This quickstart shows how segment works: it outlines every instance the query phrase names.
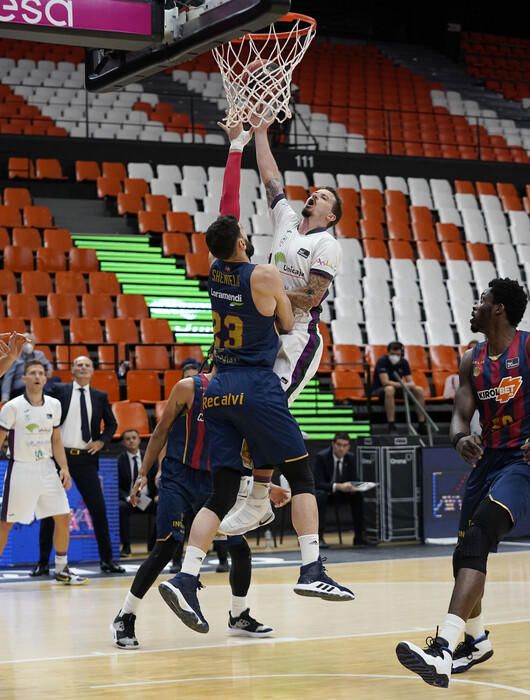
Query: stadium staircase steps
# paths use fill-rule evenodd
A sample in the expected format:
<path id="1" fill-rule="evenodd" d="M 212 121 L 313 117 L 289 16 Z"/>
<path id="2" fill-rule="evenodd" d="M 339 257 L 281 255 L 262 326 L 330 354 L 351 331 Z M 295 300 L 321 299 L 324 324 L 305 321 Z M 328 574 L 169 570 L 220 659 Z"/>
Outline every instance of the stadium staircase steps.
<path id="1" fill-rule="evenodd" d="M 107 206 L 105 202 L 92 199 L 87 199 L 35 197 L 35 204 L 49 207 L 53 213 L 56 226 L 60 228 L 65 228 L 71 231 L 78 230 L 81 221 L 84 230 L 99 234 L 135 234 L 135 230 L 124 217 L 107 215 Z"/>

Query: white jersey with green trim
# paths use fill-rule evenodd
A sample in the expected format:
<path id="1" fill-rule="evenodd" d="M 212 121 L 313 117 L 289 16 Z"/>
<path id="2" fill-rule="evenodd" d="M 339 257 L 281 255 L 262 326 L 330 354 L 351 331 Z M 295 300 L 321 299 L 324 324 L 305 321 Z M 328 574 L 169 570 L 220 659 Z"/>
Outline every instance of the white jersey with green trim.
<path id="1" fill-rule="evenodd" d="M 52 459 L 53 455 L 52 446 L 52 437 L 53 429 L 59 426 L 61 417 L 61 403 L 56 399 L 44 394 L 42 405 L 33 406 L 23 394 L 7 402 L 0 411 L 0 428 L 10 431 L 9 438 L 10 458 L 17 462 L 32 463 Z"/>

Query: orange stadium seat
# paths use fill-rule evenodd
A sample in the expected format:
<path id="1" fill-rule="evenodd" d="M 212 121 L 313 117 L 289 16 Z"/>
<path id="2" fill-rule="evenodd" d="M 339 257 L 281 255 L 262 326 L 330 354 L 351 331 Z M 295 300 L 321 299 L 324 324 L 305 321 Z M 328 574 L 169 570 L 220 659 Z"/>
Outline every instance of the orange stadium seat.
<path id="1" fill-rule="evenodd" d="M 292 200 L 305 201 L 308 197 L 308 193 L 305 187 L 298 185 L 285 185 L 285 195 L 288 200 Z"/>
<path id="2" fill-rule="evenodd" d="M 35 337 L 35 342 L 41 344 L 49 344 L 64 343 L 64 333 L 63 328 L 59 319 L 53 318 L 33 318 L 31 321 L 31 332 Z"/>
<path id="3" fill-rule="evenodd" d="M 363 239 L 364 253 L 366 257 L 381 258 L 388 260 L 388 252 L 384 241 L 380 240 L 367 239 Z"/>
<path id="4" fill-rule="evenodd" d="M 318 374 L 329 374 L 332 370 L 332 363 L 331 352 L 328 346 L 323 346 L 323 350 L 319 366 L 317 370 Z"/>
<path id="5" fill-rule="evenodd" d="M 59 293 L 68 293 L 75 294 L 79 296 L 86 293 L 86 285 L 82 273 L 70 271 L 58 271 L 55 276 L 55 291 Z"/>
<path id="6" fill-rule="evenodd" d="M 428 379 L 425 372 L 418 370 L 416 371 L 412 368 L 412 378 L 414 383 L 419 387 L 423 389 L 425 398 L 428 399 L 432 396 L 430 387 Z"/>
<path id="7" fill-rule="evenodd" d="M 159 343 L 170 344 L 174 344 L 174 335 L 170 327 L 169 322 L 165 319 L 145 318 L 140 320 L 140 326 L 141 342 L 145 344 L 154 344 Z"/>
<path id="8" fill-rule="evenodd" d="M 498 182 L 496 185 L 497 192 L 500 197 L 506 196 L 511 197 L 518 197 L 519 195 L 515 186 L 513 183 L 505 183 Z"/>
<path id="9" fill-rule="evenodd" d="M 98 345 L 97 351 L 98 359 L 98 367 L 101 369 L 117 369 L 120 359 L 123 359 L 123 352 L 121 357 L 120 354 L 120 348 L 118 345 L 106 344 Z"/>
<path id="10" fill-rule="evenodd" d="M 116 297 L 121 292 L 121 288 L 115 273 L 114 272 L 100 271 L 89 272 L 89 291 L 93 294 L 98 293 L 109 294 Z"/>
<path id="11" fill-rule="evenodd" d="M 200 277 L 207 278 L 209 274 L 210 266 L 208 259 L 203 253 L 189 253 L 185 255 L 186 272 L 187 276 L 193 278 Z"/>
<path id="12" fill-rule="evenodd" d="M 63 319 L 71 319 L 79 317 L 79 307 L 77 297 L 72 294 L 50 293 L 47 297 L 47 313 L 49 317 Z"/>
<path id="13" fill-rule="evenodd" d="M 129 370 L 126 377 L 127 393 L 127 397 L 129 401 L 140 401 L 146 403 L 154 403 L 161 399 L 161 389 L 157 371 L 147 370 Z"/>
<path id="14" fill-rule="evenodd" d="M 523 211 L 523 204 L 519 196 L 504 195 L 500 195 L 501 200 L 504 211 L 508 212 L 511 211 Z"/>
<path id="15" fill-rule="evenodd" d="M 455 192 L 461 194 L 470 194 L 474 195 L 476 194 L 474 186 L 471 181 L 459 180 L 454 181 Z"/>
<path id="16" fill-rule="evenodd" d="M 91 182 L 95 182 L 101 175 L 99 164 L 95 161 L 76 161 L 75 165 L 76 181 L 79 182 L 87 181 Z"/>
<path id="17" fill-rule="evenodd" d="M 460 234 L 458 229 L 455 224 L 447 223 L 436 223 L 436 233 L 438 241 L 442 243 L 445 242 L 460 242 Z"/>
<path id="18" fill-rule="evenodd" d="M 117 210 L 119 215 L 122 216 L 128 215 L 137 216 L 138 212 L 143 209 L 143 202 L 142 197 L 136 194 L 118 192 L 117 197 Z"/>
<path id="19" fill-rule="evenodd" d="M 166 213 L 166 230 L 170 232 L 190 233 L 194 232 L 193 220 L 189 213 L 183 212 L 174 212 L 170 211 Z"/>
<path id="20" fill-rule="evenodd" d="M 392 220 L 394 221 L 388 221 L 387 226 L 388 231 L 389 239 L 399 241 L 411 241 L 411 234 L 410 227 L 408 221 L 404 220 L 400 221 Z"/>
<path id="21" fill-rule="evenodd" d="M 145 195 L 150 193 L 149 185 L 145 179 L 141 178 L 125 178 L 123 185 L 123 191 L 125 194 L 134 195 L 142 199 Z"/>
<path id="22" fill-rule="evenodd" d="M 20 211 L 17 207 L 13 206 L 5 205 L 0 205 L 0 226 L 3 226 L 9 228 L 17 227 L 22 225 L 22 219 Z"/>
<path id="23" fill-rule="evenodd" d="M 134 352 L 135 366 L 137 369 L 154 370 L 162 370 L 169 369 L 169 355 L 165 346 L 161 345 L 137 345 Z"/>
<path id="24" fill-rule="evenodd" d="M 487 246 L 483 243 L 471 243 L 467 242 L 466 245 L 467 254 L 470 261 L 490 261 L 490 257 L 489 252 Z"/>
<path id="25" fill-rule="evenodd" d="M 361 209 L 365 206 L 372 208 L 377 209 L 382 211 L 384 205 L 383 196 L 379 190 L 375 189 L 361 189 L 360 192 L 361 205 Z"/>
<path id="26" fill-rule="evenodd" d="M 343 215 L 341 219 L 335 226 L 335 231 L 338 237 L 345 238 L 352 238 L 359 239 L 359 234 L 358 223 L 356 219 L 350 218 Z"/>
<path id="27" fill-rule="evenodd" d="M 35 296 L 22 293 L 12 293 L 7 295 L 7 316 L 14 318 L 22 318 L 27 319 L 38 318 L 40 315 L 38 302 Z"/>
<path id="28" fill-rule="evenodd" d="M 33 163 L 30 159 L 22 157 L 10 157 L 8 161 L 8 175 L 9 179 L 30 179 L 34 177 L 34 167 Z"/>
<path id="29" fill-rule="evenodd" d="M 13 332 L 26 333 L 26 323 L 24 319 L 4 318 L 0 318 L 0 333 L 9 333 Z"/>
<path id="30" fill-rule="evenodd" d="M 459 241 L 446 242 L 444 241 L 441 245 L 443 255 L 446 260 L 466 260 L 466 256 L 465 249 L 462 243 Z"/>
<path id="31" fill-rule="evenodd" d="M 171 211 L 171 206 L 168 198 L 164 195 L 160 195 L 146 194 L 144 199 L 145 203 L 145 210 L 149 212 L 159 213 L 164 215 Z"/>
<path id="32" fill-rule="evenodd" d="M 387 349 L 386 345 L 371 345 L 369 344 L 365 346 L 365 356 L 368 363 L 372 371 L 378 359 L 387 353 Z"/>
<path id="33" fill-rule="evenodd" d="M 70 323 L 70 339 L 72 343 L 79 344 L 99 344 L 103 342 L 102 328 L 98 320 L 95 319 L 79 318 L 77 319 L 72 319 Z"/>
<path id="34" fill-rule="evenodd" d="M 2 250 L 7 246 L 11 244 L 8 232 L 6 228 L 2 226 L 0 226 L 0 249 Z"/>
<path id="35" fill-rule="evenodd" d="M 107 343 L 117 344 L 120 343 L 127 343 L 131 344 L 138 343 L 138 332 L 134 320 L 127 318 L 116 318 L 114 319 L 107 319 L 105 322 L 105 331 Z"/>
<path id="36" fill-rule="evenodd" d="M 66 270 L 66 257 L 62 251 L 49 248 L 40 247 L 37 251 L 37 270 L 40 270 L 50 272 L 60 272 Z"/>
<path id="37" fill-rule="evenodd" d="M 121 437 L 125 430 L 134 429 L 138 431 L 140 437 L 145 438 L 150 437 L 150 433 L 148 417 L 144 407 L 140 402 L 119 401 L 112 404 L 112 410 L 117 422 L 117 427 L 114 436 L 116 438 Z"/>
<path id="38" fill-rule="evenodd" d="M 15 293 L 17 292 L 17 286 L 16 279 L 14 273 L 10 270 L 0 269 L 0 295 L 5 295 Z"/>
<path id="39" fill-rule="evenodd" d="M 435 231 L 431 220 L 419 220 L 413 220 L 411 227 L 414 239 L 417 241 L 425 241 L 436 242 Z"/>
<path id="40" fill-rule="evenodd" d="M 83 294 L 82 299 L 82 315 L 87 318 L 93 318 L 101 320 L 113 318 L 115 317 L 114 307 L 111 296 L 107 294 Z"/>
<path id="41" fill-rule="evenodd" d="M 206 237 L 204 233 L 193 233 L 191 237 L 192 250 L 194 254 L 195 253 L 204 255 L 207 259 L 209 252 L 206 243 Z"/>
<path id="42" fill-rule="evenodd" d="M 165 230 L 165 223 L 162 214 L 156 212 L 138 211 L 138 225 L 139 233 L 143 234 L 156 233 L 162 234 Z"/>
<path id="43" fill-rule="evenodd" d="M 102 162 L 102 175 L 105 177 L 109 177 L 117 179 L 121 181 L 125 180 L 127 177 L 127 172 L 126 168 L 124 164 L 120 162 Z"/>
<path id="44" fill-rule="evenodd" d="M 18 246 L 25 247 L 35 251 L 42 246 L 42 243 L 40 235 L 37 229 L 30 227 L 14 227 L 12 233 L 12 244 Z"/>
<path id="45" fill-rule="evenodd" d="M 335 371 L 342 371 L 347 370 L 361 372 L 363 371 L 364 367 L 363 355 L 361 350 L 358 346 L 352 345 L 337 344 L 333 346 L 334 366 Z"/>
<path id="46" fill-rule="evenodd" d="M 17 188 L 5 187 L 3 195 L 3 200 L 5 205 L 15 207 L 21 209 L 32 204 L 32 199 L 30 191 L 25 188 Z"/>
<path id="47" fill-rule="evenodd" d="M 441 262 L 441 252 L 439 246 L 435 241 L 427 240 L 417 240 L 417 247 L 418 257 L 423 259 L 436 260 Z"/>
<path id="48" fill-rule="evenodd" d="M 116 198 L 122 190 L 122 184 L 118 178 L 102 176 L 97 178 L 96 185 L 97 183 L 97 194 L 98 198 Z"/>
<path id="49" fill-rule="evenodd" d="M 94 249 L 84 248 L 78 248 L 74 247 L 69 252 L 68 257 L 70 270 L 84 273 L 96 271 L 99 269 L 99 264 L 96 252 Z"/>
<path id="50" fill-rule="evenodd" d="M 94 372 L 91 382 L 91 386 L 107 393 L 109 401 L 112 403 L 120 400 L 120 391 L 118 379 L 116 373 L 111 370 L 96 369 Z"/>
<path id="51" fill-rule="evenodd" d="M 427 354 L 423 346 L 413 345 L 407 345 L 405 349 L 405 355 L 412 369 L 425 371 L 429 369 Z"/>
<path id="52" fill-rule="evenodd" d="M 364 239 L 372 239 L 382 241 L 384 240 L 384 231 L 382 223 L 377 221 L 363 220 L 360 221 L 360 225 L 361 237 Z"/>
<path id="53" fill-rule="evenodd" d="M 54 362 L 53 353 L 51 349 L 48 345 L 37 345 L 36 344 L 35 349 L 40 351 L 43 352 L 52 365 L 54 365 Z"/>
<path id="54" fill-rule="evenodd" d="M 429 351 L 432 370 L 453 372 L 454 373 L 458 372 L 458 359 L 454 347 L 450 346 L 430 346 Z"/>
<path id="55" fill-rule="evenodd" d="M 433 381 L 435 398 L 443 398 L 445 383 L 448 377 L 455 373 L 450 371 L 434 370 L 432 373 L 432 379 Z"/>
<path id="56" fill-rule="evenodd" d="M 164 372 L 163 383 L 163 389 L 164 399 L 168 399 L 170 394 L 173 387 L 182 377 L 182 370 L 178 369 L 169 369 Z"/>
<path id="57" fill-rule="evenodd" d="M 332 341 L 330 332 L 329 327 L 325 322 L 319 320 L 318 328 L 323 340 L 323 344 L 328 347 L 332 345 Z"/>
<path id="58" fill-rule="evenodd" d="M 45 206 L 26 206 L 23 210 L 24 225 L 27 226 L 45 229 L 53 227 L 53 219 L 49 208 Z"/>
<path id="59" fill-rule="evenodd" d="M 56 347 L 56 364 L 58 369 L 66 369 L 70 368 L 74 359 L 80 356 L 89 356 L 89 352 L 86 345 L 75 345 L 69 344 L 67 345 L 60 345 Z"/>
<path id="60" fill-rule="evenodd" d="M 53 291 L 52 288 L 52 280 L 50 274 L 44 271 L 26 271 L 21 273 L 21 291 L 25 294 L 32 294 L 38 296 L 46 296 Z"/>
<path id="61" fill-rule="evenodd" d="M 63 174 L 60 162 L 56 159 L 36 159 L 35 168 L 36 173 L 35 176 L 36 179 L 41 179 L 62 180 L 67 179 Z"/>
<path id="62" fill-rule="evenodd" d="M 116 301 L 117 317 L 125 319 L 134 319 L 138 320 L 149 316 L 148 308 L 147 307 L 144 296 L 140 294 L 119 294 Z"/>
<path id="63" fill-rule="evenodd" d="M 349 371 L 333 371 L 331 375 L 331 380 L 333 388 L 333 392 L 336 400 L 365 400 L 365 391 L 363 379 L 357 372 Z"/>
<path id="64" fill-rule="evenodd" d="M 388 243 L 389 250 L 392 258 L 401 259 L 409 259 L 414 260 L 415 256 L 412 248 L 411 243 L 405 240 L 390 240 Z M 418 243 L 418 252 L 420 252 L 420 247 L 421 243 Z"/>
<path id="65" fill-rule="evenodd" d="M 205 359 L 202 350 L 200 346 L 190 345 L 175 345 L 173 349 L 173 358 L 175 367 L 179 368 L 185 360 L 191 358 L 202 364 Z"/>
<path id="66" fill-rule="evenodd" d="M 67 253 L 74 245 L 69 231 L 66 229 L 45 229 L 43 233 L 44 248 L 52 248 L 63 253 Z"/>
<path id="67" fill-rule="evenodd" d="M 375 222 L 384 223 L 385 217 L 384 210 L 378 206 L 371 203 L 363 202 L 361 205 L 361 214 L 363 219 Z"/>
<path id="68" fill-rule="evenodd" d="M 189 246 L 188 237 L 183 233 L 169 233 L 167 232 L 162 234 L 162 247 L 164 256 L 169 257 L 173 256 L 184 257 L 189 251 Z"/>
<path id="69" fill-rule="evenodd" d="M 496 196 L 497 194 L 494 184 L 490 182 L 483 182 L 479 181 L 475 183 L 477 195 L 492 195 Z"/>

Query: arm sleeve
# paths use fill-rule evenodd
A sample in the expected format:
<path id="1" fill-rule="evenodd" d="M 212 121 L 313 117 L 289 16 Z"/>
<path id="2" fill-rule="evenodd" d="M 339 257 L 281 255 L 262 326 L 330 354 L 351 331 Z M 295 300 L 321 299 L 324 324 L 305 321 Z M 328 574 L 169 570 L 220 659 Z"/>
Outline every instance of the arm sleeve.
<path id="1" fill-rule="evenodd" d="M 220 204 L 219 215 L 233 215 L 239 222 L 240 216 L 240 184 L 242 151 L 229 151 L 223 179 L 223 187 Z"/>
<path id="2" fill-rule="evenodd" d="M 336 275 L 339 268 L 341 255 L 340 247 L 337 241 L 331 235 L 321 239 L 313 252 L 310 271 L 328 278 L 332 280 Z"/>
<path id="3" fill-rule="evenodd" d="M 4 405 L 0 412 L 0 427 L 6 430 L 11 430 L 15 423 L 16 416 L 16 412 L 14 406 L 8 403 Z"/>

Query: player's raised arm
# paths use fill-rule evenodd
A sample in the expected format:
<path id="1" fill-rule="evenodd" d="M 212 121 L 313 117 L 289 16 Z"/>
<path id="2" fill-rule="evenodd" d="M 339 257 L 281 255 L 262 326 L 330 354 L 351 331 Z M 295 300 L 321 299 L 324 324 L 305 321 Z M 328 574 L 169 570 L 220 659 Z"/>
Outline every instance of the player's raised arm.
<path id="1" fill-rule="evenodd" d="M 283 180 L 279 169 L 272 153 L 269 142 L 268 131 L 268 124 L 265 124 L 255 129 L 255 139 L 257 163 L 261 179 L 265 187 L 269 206 L 271 206 L 274 201 L 279 194 L 283 193 Z"/>
<path id="2" fill-rule="evenodd" d="M 218 124 L 226 134 L 230 142 L 230 146 L 223 181 L 223 187 L 220 204 L 219 215 L 233 215 L 239 222 L 240 216 L 240 183 L 242 152 L 251 139 L 253 134 L 253 129 L 246 131 L 240 123 L 232 127 L 228 127 L 220 121 Z"/>
<path id="3" fill-rule="evenodd" d="M 470 425 L 471 419 L 476 409 L 476 402 L 471 382 L 472 350 L 468 350 L 464 355 L 461 362 L 459 374 L 460 383 L 455 398 L 453 413 L 450 429 L 450 437 L 455 448 L 467 463 L 474 464 L 479 460 L 483 452 L 480 436 L 470 434 Z"/>

